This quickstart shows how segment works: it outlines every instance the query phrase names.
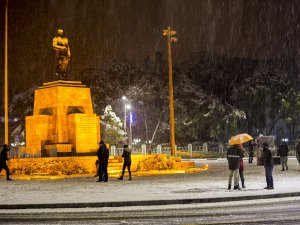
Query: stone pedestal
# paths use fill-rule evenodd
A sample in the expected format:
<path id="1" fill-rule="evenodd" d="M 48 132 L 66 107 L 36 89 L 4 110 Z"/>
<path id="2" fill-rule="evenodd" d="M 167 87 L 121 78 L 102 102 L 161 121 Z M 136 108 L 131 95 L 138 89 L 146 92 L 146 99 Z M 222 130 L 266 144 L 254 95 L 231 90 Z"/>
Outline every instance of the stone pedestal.
<path id="1" fill-rule="evenodd" d="M 35 91 L 33 116 L 29 116 L 25 118 L 26 128 L 26 147 L 22 153 L 29 157 L 79 155 L 92 155 L 96 153 L 100 139 L 100 117 L 93 113 L 90 89 L 78 81 L 65 81 L 60 80 L 53 82 L 45 83 Z"/>

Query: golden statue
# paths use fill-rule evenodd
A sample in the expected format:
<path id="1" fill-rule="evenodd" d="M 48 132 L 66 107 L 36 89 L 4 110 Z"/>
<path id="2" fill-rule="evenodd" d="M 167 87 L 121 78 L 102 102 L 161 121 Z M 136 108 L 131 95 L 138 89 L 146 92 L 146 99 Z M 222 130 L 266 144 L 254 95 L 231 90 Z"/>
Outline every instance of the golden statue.
<path id="1" fill-rule="evenodd" d="M 60 76 L 60 78 L 61 78 L 67 74 L 67 66 L 70 60 L 71 56 L 71 55 L 67 37 L 63 37 L 63 31 L 62 29 L 58 29 L 57 32 L 57 36 L 53 38 L 53 41 L 52 46 L 55 51 L 56 65 L 56 75 Z"/>

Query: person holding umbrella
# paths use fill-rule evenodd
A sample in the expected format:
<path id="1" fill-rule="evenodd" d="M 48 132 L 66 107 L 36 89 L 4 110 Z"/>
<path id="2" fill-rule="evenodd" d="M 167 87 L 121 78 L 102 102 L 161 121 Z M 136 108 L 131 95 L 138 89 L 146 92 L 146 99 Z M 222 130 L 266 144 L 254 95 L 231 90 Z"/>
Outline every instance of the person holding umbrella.
<path id="1" fill-rule="evenodd" d="M 245 187 L 244 182 L 243 169 L 244 171 L 243 165 L 241 169 L 240 167 L 240 163 L 242 159 L 243 161 L 243 153 L 242 144 L 251 140 L 253 140 L 253 138 L 249 135 L 245 133 L 244 134 L 240 134 L 232 137 L 229 141 L 229 143 L 231 146 L 227 151 L 227 157 L 229 169 L 229 173 L 228 190 L 232 189 L 231 188 L 232 181 L 232 177 L 234 177 L 234 189 L 236 190 L 240 190 L 239 183 L 239 175 L 241 171 L 242 186 Z"/>
<path id="2" fill-rule="evenodd" d="M 239 183 L 239 176 L 240 160 L 242 151 L 241 150 L 239 146 L 240 145 L 232 145 L 227 151 L 227 157 L 229 169 L 229 175 L 228 186 L 228 190 L 231 190 L 232 182 L 232 176 L 234 179 L 234 190 L 240 190 Z"/>

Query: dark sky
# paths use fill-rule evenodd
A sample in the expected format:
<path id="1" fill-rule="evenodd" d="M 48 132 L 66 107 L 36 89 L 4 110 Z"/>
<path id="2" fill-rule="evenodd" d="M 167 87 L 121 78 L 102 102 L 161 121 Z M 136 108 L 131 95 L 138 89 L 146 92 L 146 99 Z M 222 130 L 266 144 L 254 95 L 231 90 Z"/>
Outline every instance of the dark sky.
<path id="1" fill-rule="evenodd" d="M 103 63 L 108 63 L 113 60 L 127 59 L 141 62 L 148 57 L 153 60 L 156 51 L 164 52 L 162 57 L 166 58 L 166 41 L 162 34 L 162 30 L 169 25 L 178 32 L 177 37 L 179 41 L 173 47 L 174 60 L 179 62 L 185 59 L 193 52 L 206 52 L 231 57 L 240 57 L 258 59 L 291 58 L 299 58 L 300 1 L 286 0 L 130 0 L 9 0 L 9 67 L 10 87 L 14 89 L 25 89 L 34 84 L 39 85 L 46 81 L 53 79 L 54 67 L 54 56 L 51 46 L 52 39 L 57 28 L 63 28 L 70 43 L 72 58 L 70 65 L 71 71 L 75 74 L 86 68 L 100 68 Z M 0 0 L 1 4 L 0 61 L 1 68 L 3 68 L 4 54 L 4 0 Z M 3 69 L 1 69 L 1 85 L 3 82 Z"/>

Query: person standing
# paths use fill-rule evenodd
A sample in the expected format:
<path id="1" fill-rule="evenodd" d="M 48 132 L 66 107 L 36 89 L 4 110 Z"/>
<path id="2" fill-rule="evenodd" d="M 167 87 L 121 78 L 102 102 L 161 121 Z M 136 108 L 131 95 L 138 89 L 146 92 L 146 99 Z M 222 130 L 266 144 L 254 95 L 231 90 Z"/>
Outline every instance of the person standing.
<path id="1" fill-rule="evenodd" d="M 265 171 L 265 173 L 267 185 L 268 186 L 263 189 L 274 189 L 273 178 L 272 174 L 274 165 L 274 163 L 271 151 L 268 147 L 268 143 L 263 143 L 263 159 Z"/>
<path id="2" fill-rule="evenodd" d="M 9 178 L 10 173 L 9 170 L 8 165 L 7 167 L 6 161 L 9 161 L 8 154 L 9 149 L 7 144 L 5 144 L 4 143 L 3 148 L 1 152 L 0 159 L 0 171 L 1 173 L 2 169 L 6 170 L 6 179 L 7 181 L 11 181 L 12 179 Z"/>
<path id="3" fill-rule="evenodd" d="M 239 174 L 241 180 L 242 186 L 242 188 L 246 188 L 245 184 L 244 171 L 244 165 L 243 161 L 244 155 L 244 150 L 242 145 L 240 145 L 241 153 L 240 159 Z"/>
<path id="4" fill-rule="evenodd" d="M 288 150 L 289 152 L 288 146 L 286 142 L 282 141 L 279 146 L 279 152 L 282 168 L 281 172 L 282 171 L 288 170 L 288 164 L 287 166 L 288 156 Z"/>
<path id="5" fill-rule="evenodd" d="M 100 142 L 100 146 L 97 153 L 99 164 L 99 172 L 98 170 L 99 180 L 96 182 L 108 182 L 108 174 L 107 169 L 108 165 L 109 153 L 103 140 L 101 141 Z"/>
<path id="6" fill-rule="evenodd" d="M 254 155 L 254 148 L 256 145 L 254 141 L 252 140 L 249 144 L 249 161 L 248 159 L 249 164 L 252 164 Z"/>
<path id="7" fill-rule="evenodd" d="M 232 189 L 231 188 L 232 181 L 232 177 L 234 177 L 234 190 L 240 190 L 239 183 L 239 170 L 240 164 L 241 150 L 239 146 L 237 145 L 232 145 L 227 151 L 227 157 L 229 169 L 229 175 L 228 186 L 228 190 Z"/>
<path id="8" fill-rule="evenodd" d="M 123 180 L 124 175 L 126 167 L 127 167 L 129 175 L 129 180 L 132 180 L 131 171 L 130 169 L 131 165 L 131 149 L 127 146 L 129 145 L 124 145 L 123 148 L 123 152 L 122 156 L 124 159 L 123 168 L 121 177 L 117 178 L 120 180 Z"/>
<path id="9" fill-rule="evenodd" d="M 296 156 L 299 164 L 300 166 L 300 136 L 297 144 L 296 147 Z"/>

